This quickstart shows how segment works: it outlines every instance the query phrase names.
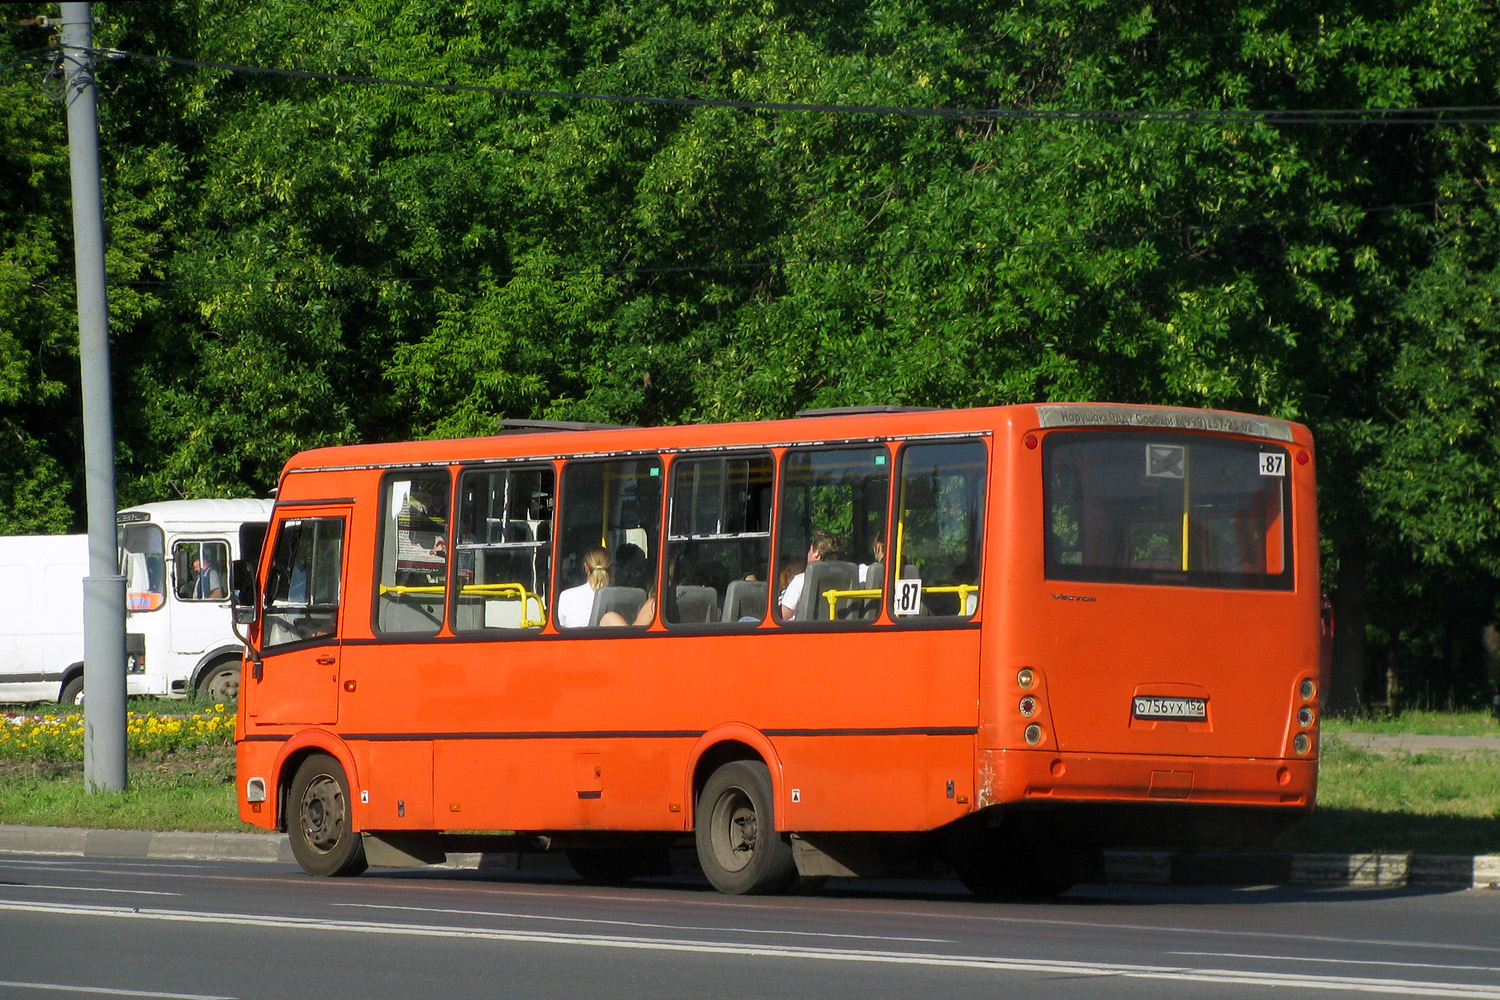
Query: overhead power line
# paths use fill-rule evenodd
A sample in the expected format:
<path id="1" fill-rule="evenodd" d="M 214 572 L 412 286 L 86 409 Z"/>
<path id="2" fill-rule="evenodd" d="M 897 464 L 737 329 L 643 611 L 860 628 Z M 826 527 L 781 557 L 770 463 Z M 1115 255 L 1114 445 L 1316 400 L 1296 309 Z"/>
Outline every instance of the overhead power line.
<path id="1" fill-rule="evenodd" d="M 607 102 L 663 106 L 723 108 L 762 112 L 792 112 L 855 115 L 1027 121 L 1067 121 L 1121 123 L 1174 122 L 1198 124 L 1361 125 L 1424 125 L 1447 124 L 1500 125 L 1500 106 L 1454 106 L 1425 108 L 1269 109 L 1210 109 L 962 108 L 826 103 L 777 102 L 550 90 L 434 81 L 406 80 L 377 76 L 259 66 L 191 59 L 113 49 L 97 49 L 91 54 L 100 59 L 148 61 L 190 68 L 357 85 L 395 87 L 440 92 L 485 94 L 512 98 Z"/>

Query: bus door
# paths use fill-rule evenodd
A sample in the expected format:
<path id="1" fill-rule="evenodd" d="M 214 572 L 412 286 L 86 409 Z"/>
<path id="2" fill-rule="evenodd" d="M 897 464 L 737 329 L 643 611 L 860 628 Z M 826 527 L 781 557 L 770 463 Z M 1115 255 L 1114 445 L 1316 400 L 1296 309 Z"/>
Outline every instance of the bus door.
<path id="1" fill-rule="evenodd" d="M 275 524 L 272 555 L 261 599 L 261 663 L 241 689 L 248 716 L 263 724 L 331 724 L 337 720 L 340 661 L 340 614 L 345 566 L 345 540 L 350 511 L 347 507 L 300 507 Z"/>
<path id="2" fill-rule="evenodd" d="M 1063 750 L 1272 757 L 1280 754 L 1297 664 L 1295 652 L 1300 621 L 1294 612 L 1288 452 L 1283 444 L 1169 431 L 1068 431 L 1050 433 L 1042 443 L 1045 499 L 1046 581 L 1029 634 L 1036 637 L 1027 661 L 1043 667 L 1051 697 L 1044 699 Z"/>

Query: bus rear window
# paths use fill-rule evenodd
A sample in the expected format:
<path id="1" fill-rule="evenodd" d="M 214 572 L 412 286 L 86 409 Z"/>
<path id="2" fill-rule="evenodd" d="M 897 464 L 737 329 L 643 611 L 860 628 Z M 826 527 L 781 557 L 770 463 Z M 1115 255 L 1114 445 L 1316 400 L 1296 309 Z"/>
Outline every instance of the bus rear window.
<path id="1" fill-rule="evenodd" d="M 1258 589 L 1292 589 L 1289 468 L 1286 448 L 1265 443 L 1178 433 L 1057 432 L 1044 438 L 1046 574 L 1048 579 Z"/>

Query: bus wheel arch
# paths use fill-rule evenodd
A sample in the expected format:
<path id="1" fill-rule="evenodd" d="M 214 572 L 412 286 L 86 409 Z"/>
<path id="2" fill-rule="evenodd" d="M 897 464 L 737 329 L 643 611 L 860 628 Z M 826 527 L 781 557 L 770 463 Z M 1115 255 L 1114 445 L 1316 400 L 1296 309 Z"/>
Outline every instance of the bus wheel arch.
<path id="1" fill-rule="evenodd" d="M 349 785 L 350 794 L 357 800 L 360 784 L 353 757 L 347 746 L 327 733 L 312 730 L 295 736 L 284 745 L 271 771 L 275 778 L 276 830 L 289 832 L 290 787 L 297 773 L 307 758 L 317 754 L 331 756 L 341 768 Z M 357 809 L 353 814 L 356 833 L 362 829 L 361 815 Z"/>
<path id="2" fill-rule="evenodd" d="M 796 882 L 797 873 L 790 841 L 784 836 L 776 817 L 785 815 L 778 793 L 779 762 L 765 737 L 753 732 L 748 741 L 726 733 L 705 745 L 700 743 L 692 771 L 692 824 L 699 863 L 713 887 L 727 894 L 769 894 L 784 891 Z"/>

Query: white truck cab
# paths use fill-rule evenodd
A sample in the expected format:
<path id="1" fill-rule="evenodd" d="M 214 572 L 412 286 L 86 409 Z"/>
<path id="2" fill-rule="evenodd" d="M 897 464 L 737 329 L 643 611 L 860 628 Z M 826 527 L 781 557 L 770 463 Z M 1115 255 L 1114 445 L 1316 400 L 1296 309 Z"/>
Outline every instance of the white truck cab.
<path id="1" fill-rule="evenodd" d="M 219 701 L 237 698 L 243 647 L 232 631 L 230 579 L 233 560 L 257 561 L 274 501 L 268 499 L 205 499 L 148 503 L 124 509 L 116 515 L 121 569 L 126 579 L 127 695 L 178 697 L 196 694 Z"/>

